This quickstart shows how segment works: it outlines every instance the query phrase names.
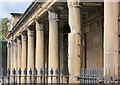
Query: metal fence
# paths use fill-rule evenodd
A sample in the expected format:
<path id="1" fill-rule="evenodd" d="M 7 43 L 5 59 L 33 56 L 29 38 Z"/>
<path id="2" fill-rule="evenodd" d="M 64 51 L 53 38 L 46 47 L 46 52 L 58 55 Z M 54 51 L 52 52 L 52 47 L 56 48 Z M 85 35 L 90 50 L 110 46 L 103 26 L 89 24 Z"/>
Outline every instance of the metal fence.
<path id="1" fill-rule="evenodd" d="M 68 84 L 69 83 L 69 79 L 70 75 L 64 75 L 64 71 L 63 69 L 59 71 L 59 69 L 57 69 L 54 71 L 53 69 L 49 70 L 46 68 L 43 72 L 43 69 L 38 70 L 36 69 L 35 68 L 33 72 L 31 68 L 28 72 L 26 68 L 22 73 L 21 69 L 20 68 L 17 72 L 14 68 L 12 71 L 9 69 L 6 71 L 2 70 L 2 76 L 0 78 L 0 83 L 3 84 L 7 84 L 5 83 L 9 84 L 12 83 L 17 84 L 26 83 L 24 84 L 31 83 L 29 84 L 35 83 L 33 84 L 38 83 L 40 84 L 47 83 L 45 84 L 52 83 L 50 84 L 54 83 L 58 84 L 59 83 L 63 84 L 64 83 Z M 111 76 L 107 75 L 108 76 L 103 76 L 103 74 L 104 70 L 102 69 L 81 69 L 80 72 L 81 73 L 77 75 L 79 76 L 74 76 L 75 79 L 81 84 L 90 83 L 94 84 L 99 83 L 99 84 L 114 83 L 119 83 L 119 78 L 115 76 Z"/>
<path id="2" fill-rule="evenodd" d="M 119 84 L 120 83 L 120 79 L 119 76 L 115 76 L 115 70 L 115 68 L 113 72 L 113 69 L 106 69 L 109 70 L 109 73 L 106 73 L 105 77 L 104 74 L 104 69 L 81 69 L 80 71 L 80 75 L 76 78 L 78 78 L 79 81 L 80 79 L 80 83 L 88 83 L 97 84 L 95 83 L 99 84 L 97 83 L 102 84 L 114 84 L 112 83 L 116 84 L 115 83 Z M 114 75 L 112 75 L 113 73 Z"/>
<path id="3" fill-rule="evenodd" d="M 99 81 L 103 76 L 103 69 L 81 69 L 80 71 L 80 75 L 78 77 L 80 81 L 80 83 L 99 83 Z"/>

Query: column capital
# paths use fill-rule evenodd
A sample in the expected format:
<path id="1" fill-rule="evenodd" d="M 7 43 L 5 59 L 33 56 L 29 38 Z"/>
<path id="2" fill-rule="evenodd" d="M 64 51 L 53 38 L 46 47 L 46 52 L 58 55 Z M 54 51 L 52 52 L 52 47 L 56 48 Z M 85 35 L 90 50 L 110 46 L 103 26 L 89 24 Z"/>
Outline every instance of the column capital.
<path id="1" fill-rule="evenodd" d="M 59 21 L 60 19 L 60 15 L 59 17 L 60 11 L 61 10 L 54 8 L 51 7 L 48 11 L 49 17 L 49 21 Z"/>
<path id="2" fill-rule="evenodd" d="M 17 44 L 17 39 L 14 39 L 13 42 L 13 46 L 16 46 Z"/>
<path id="3" fill-rule="evenodd" d="M 26 32 L 22 32 L 21 35 L 21 39 L 22 41 L 26 41 L 27 39 L 27 37 Z"/>
<path id="4" fill-rule="evenodd" d="M 81 5 L 79 0 L 68 0 L 68 7 L 80 7 Z"/>
<path id="5" fill-rule="evenodd" d="M 9 41 L 7 44 L 7 47 L 10 47 L 11 45 L 11 43 Z"/>
<path id="6" fill-rule="evenodd" d="M 24 31 L 20 33 L 22 34 L 20 35 L 26 36 L 27 35 L 26 31 Z"/>
<path id="7" fill-rule="evenodd" d="M 21 44 L 21 39 L 19 38 L 17 38 L 17 44 Z"/>
<path id="8" fill-rule="evenodd" d="M 44 29 L 43 24 L 40 23 L 40 25 L 36 20 L 36 31 L 43 31 Z"/>
<path id="9" fill-rule="evenodd" d="M 38 16 L 37 18 L 36 16 L 33 20 L 34 22 L 38 22 L 39 20 Z"/>
<path id="10" fill-rule="evenodd" d="M 10 41 L 11 46 L 13 46 L 13 40 Z"/>
<path id="11" fill-rule="evenodd" d="M 27 40 L 27 36 L 25 35 L 21 35 L 22 41 L 26 41 Z"/>
<path id="12" fill-rule="evenodd" d="M 28 33 L 28 36 L 35 36 L 35 32 L 33 30 L 27 29 Z"/>

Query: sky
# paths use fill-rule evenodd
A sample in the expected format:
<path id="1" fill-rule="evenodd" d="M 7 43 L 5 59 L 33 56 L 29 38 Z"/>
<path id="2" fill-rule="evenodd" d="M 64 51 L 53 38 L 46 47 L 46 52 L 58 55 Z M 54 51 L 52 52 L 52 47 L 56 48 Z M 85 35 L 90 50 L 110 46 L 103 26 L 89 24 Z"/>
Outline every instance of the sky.
<path id="1" fill-rule="evenodd" d="M 0 0 L 0 19 L 3 18 L 9 18 L 10 19 L 11 18 L 10 13 L 24 13 L 24 12 L 28 7 L 28 6 L 31 4 L 32 0 L 27 1 L 29 0 Z"/>
<path id="2" fill-rule="evenodd" d="M 0 19 L 3 18 L 9 18 L 10 20 L 11 15 L 10 17 L 10 13 L 24 13 L 24 12 L 30 4 L 32 1 L 35 1 L 33 0 L 0 0 Z M 119 1 L 117 0 L 105 0 L 108 1 Z M 68 1 L 66 0 L 58 0 L 61 1 Z M 39 1 L 43 1 L 45 0 L 41 0 Z M 89 1 L 91 0 L 87 0 L 85 1 Z M 93 0 L 95 1 L 97 0 Z"/>

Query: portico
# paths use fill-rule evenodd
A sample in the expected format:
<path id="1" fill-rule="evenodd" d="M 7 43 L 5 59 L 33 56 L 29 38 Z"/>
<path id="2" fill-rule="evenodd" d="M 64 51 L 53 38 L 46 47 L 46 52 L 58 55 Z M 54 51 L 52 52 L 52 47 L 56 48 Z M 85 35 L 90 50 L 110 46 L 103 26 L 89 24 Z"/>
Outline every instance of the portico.
<path id="1" fill-rule="evenodd" d="M 113 68 L 117 68 L 116 73 L 117 71 L 116 75 L 118 75 L 118 68 L 119 64 L 118 53 L 118 37 L 116 33 L 118 33 L 118 22 L 112 23 L 117 17 L 118 15 L 118 3 L 114 3 L 115 7 L 112 7 L 113 3 L 109 4 L 110 3 L 105 3 L 103 9 L 103 4 L 102 2 L 96 3 L 89 3 L 85 2 L 81 3 L 76 2 L 79 0 L 68 0 L 68 2 L 56 2 L 52 1 L 48 2 L 41 3 L 43 2 L 34 2 L 32 3 L 14 26 L 10 33 L 5 37 L 9 40 L 8 51 L 8 68 L 10 67 L 12 69 L 14 68 L 18 70 L 20 67 L 24 72 L 24 69 L 30 70 L 30 68 L 33 72 L 36 67 L 39 71 L 42 67 L 44 73 L 45 72 L 45 68 L 49 69 L 49 72 L 52 68 L 54 72 L 53 75 L 55 75 L 55 71 L 58 67 L 59 70 L 63 68 L 64 70 L 64 74 L 68 75 L 69 74 L 70 75 L 69 80 L 70 83 L 76 83 L 80 82 L 76 80 L 75 76 L 78 76 L 81 68 L 88 68 L 86 69 L 95 68 L 102 68 L 106 69 L 106 67 L 110 67 L 111 59 L 109 62 L 108 52 L 118 56 L 114 59 L 110 58 L 118 62 L 114 63 Z M 107 16 L 111 13 L 109 9 L 111 8 L 114 10 L 115 14 L 110 19 L 112 20 L 109 20 Z M 110 47 L 114 44 L 112 43 L 114 37 L 115 37 L 115 41 L 116 45 L 114 50 L 115 52 L 111 51 L 113 50 L 111 49 L 115 47 Z M 115 32 L 113 32 L 113 28 L 116 28 Z M 67 78 L 64 78 L 65 83 Z M 109 27 L 108 23 L 112 25 Z M 111 42 L 109 45 L 108 42 L 109 41 Z M 103 26 L 103 22 L 104 20 L 104 24 Z M 106 71 L 103 72 L 106 73 Z"/>

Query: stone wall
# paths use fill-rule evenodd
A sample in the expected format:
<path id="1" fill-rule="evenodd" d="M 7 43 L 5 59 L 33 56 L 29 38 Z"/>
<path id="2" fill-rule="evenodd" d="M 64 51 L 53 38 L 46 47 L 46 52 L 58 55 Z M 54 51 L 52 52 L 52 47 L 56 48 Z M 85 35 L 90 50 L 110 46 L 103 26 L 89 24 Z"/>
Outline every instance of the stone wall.
<path id="1" fill-rule="evenodd" d="M 99 20 L 98 21 L 93 23 L 86 27 L 88 31 L 89 28 L 89 31 L 85 32 L 85 39 L 84 37 L 85 43 L 84 42 L 85 45 L 85 53 L 84 51 L 85 55 L 85 58 L 83 58 L 83 61 L 85 61 L 85 68 L 102 68 L 103 66 L 104 61 L 103 60 L 103 29 L 101 19 Z"/>

